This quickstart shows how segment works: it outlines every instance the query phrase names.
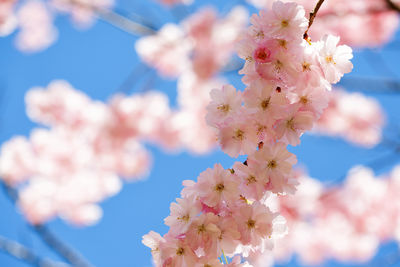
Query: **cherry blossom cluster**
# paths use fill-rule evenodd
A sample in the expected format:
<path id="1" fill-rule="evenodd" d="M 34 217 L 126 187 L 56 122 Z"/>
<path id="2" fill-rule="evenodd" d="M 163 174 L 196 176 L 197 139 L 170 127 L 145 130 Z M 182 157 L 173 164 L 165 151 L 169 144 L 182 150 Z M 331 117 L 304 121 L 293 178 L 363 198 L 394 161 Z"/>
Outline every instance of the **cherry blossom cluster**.
<path id="1" fill-rule="evenodd" d="M 382 128 L 384 125 L 385 119 L 383 111 L 380 105 L 375 99 L 367 97 L 360 93 L 348 93 L 339 89 L 335 89 L 331 95 L 328 107 L 326 109 L 314 127 L 314 132 L 330 136 L 341 136 L 350 142 L 367 147 L 371 147 L 379 143 L 382 137 Z"/>
<path id="2" fill-rule="evenodd" d="M 287 220 L 289 234 L 277 241 L 273 252 L 261 254 L 254 253 L 250 256 L 256 262 L 255 266 L 262 267 L 272 266 L 274 261 L 283 262 L 289 259 L 295 253 L 305 265 L 319 265 L 329 259 L 348 262 L 367 262 L 374 256 L 380 243 L 391 240 L 400 241 L 400 209 L 398 193 L 400 189 L 400 166 L 396 166 L 390 174 L 375 177 L 372 170 L 363 166 L 358 166 L 350 170 L 343 185 L 331 187 L 326 187 L 320 182 L 309 177 L 302 171 L 298 171 L 297 177 L 299 184 L 298 189 L 294 195 L 278 196 L 272 195 L 266 202 L 270 204 L 272 210 L 281 213 Z"/>
<path id="3" fill-rule="evenodd" d="M 239 56 L 247 61 L 241 71 L 246 88 L 243 92 L 237 91 L 231 84 L 211 91 L 211 101 L 207 107 L 206 121 L 215 128 L 221 149 L 233 158 L 243 154 L 248 156 L 245 162 L 236 162 L 231 169 L 224 169 L 219 163 L 199 174 L 197 182 L 189 180 L 183 182 L 184 187 L 179 198 L 170 207 L 170 214 L 165 220 L 165 224 L 170 227 L 169 232 L 163 236 L 152 231 L 143 237 L 143 243 L 152 249 L 153 258 L 156 266 L 219 266 L 224 265 L 218 259 L 219 255 L 234 257 L 234 262 L 227 266 L 249 266 L 249 262 L 243 263 L 242 257 L 246 258 L 253 253 L 262 253 L 272 248 L 274 239 L 284 235 L 286 231 L 285 220 L 277 213 L 272 211 L 264 202 L 270 194 L 282 194 L 293 193 L 297 184 L 292 168 L 297 161 L 296 156 L 287 150 L 287 145 L 299 145 L 300 137 L 306 130 L 310 130 L 328 104 L 330 85 L 339 81 L 343 74 L 352 70 L 352 50 L 347 46 L 338 46 L 339 38 L 332 36 L 326 36 L 320 41 L 314 43 L 302 39 L 308 25 L 304 9 L 295 3 L 274 2 L 271 12 L 261 11 L 259 16 L 253 15 L 251 19 L 252 24 L 242 37 L 239 46 Z"/>
<path id="4" fill-rule="evenodd" d="M 2 146 L 0 161 L 0 175 L 5 182 L 19 190 L 19 206 L 29 221 L 34 224 L 42 223 L 58 215 L 70 222 L 83 225 L 95 223 L 101 216 L 101 209 L 95 204 L 117 193 L 121 187 L 121 180 L 117 177 L 122 177 L 128 180 L 135 180 L 145 176 L 149 171 L 151 160 L 150 153 L 143 147 L 143 142 L 155 142 L 170 150 L 182 146 L 178 125 L 173 129 L 174 113 L 169 109 L 168 100 L 163 94 L 154 92 L 128 97 L 116 94 L 107 104 L 92 100 L 87 96 L 73 88 L 66 81 L 53 81 L 47 89 L 34 88 L 27 93 L 26 98 L 28 115 L 33 120 L 49 127 L 49 129 L 39 128 L 34 130 L 28 139 L 22 136 L 13 138 Z"/>
<path id="5" fill-rule="evenodd" d="M 189 5 L 193 3 L 195 1 L 193 0 L 156 0 L 162 4 L 166 5 L 167 6 L 171 6 L 180 4 Z"/>
<path id="6" fill-rule="evenodd" d="M 247 23 L 248 17 L 247 11 L 242 7 L 235 7 L 223 18 L 218 18 L 216 11 L 211 8 L 202 9 L 184 20 L 179 25 L 173 24 L 166 24 L 154 35 L 143 37 L 136 42 L 136 51 L 143 61 L 157 70 L 161 76 L 169 78 L 177 78 L 177 98 L 180 122 L 186 125 L 182 136 L 185 146 L 198 153 L 204 153 L 215 147 L 215 134 L 203 119 L 207 113 L 206 107 L 210 100 L 209 92 L 214 88 L 221 87 L 225 81 L 217 75 L 228 62 L 234 51 L 234 45 Z"/>
<path id="7" fill-rule="evenodd" d="M 340 36 L 342 42 L 352 46 L 361 47 L 372 47 L 381 46 L 388 42 L 394 36 L 399 24 L 399 19 L 398 12 L 391 9 L 386 0 L 354 0 L 350 1 L 342 0 L 326 0 L 318 12 L 318 18 L 310 31 L 311 35 L 318 38 L 328 33 Z M 246 0 L 250 3 L 259 8 L 270 8 L 275 0 Z M 304 6 L 307 12 L 313 11 L 314 5 L 314 1 L 304 0 L 283 0 L 286 2 L 295 2 Z M 400 7 L 398 0 L 392 2 L 396 4 Z"/>
<path id="8" fill-rule="evenodd" d="M 18 29 L 18 33 L 16 39 L 16 45 L 19 50 L 26 52 L 37 52 L 45 49 L 57 40 L 58 34 L 57 28 L 53 24 L 54 18 L 57 14 L 64 13 L 70 14 L 75 24 L 81 28 L 88 27 L 94 22 L 95 14 L 98 10 L 106 10 L 112 7 L 114 0 L 28 0 L 24 1 L 10 0 L 0 1 L 0 36 L 5 36 L 10 34 L 14 31 Z"/>

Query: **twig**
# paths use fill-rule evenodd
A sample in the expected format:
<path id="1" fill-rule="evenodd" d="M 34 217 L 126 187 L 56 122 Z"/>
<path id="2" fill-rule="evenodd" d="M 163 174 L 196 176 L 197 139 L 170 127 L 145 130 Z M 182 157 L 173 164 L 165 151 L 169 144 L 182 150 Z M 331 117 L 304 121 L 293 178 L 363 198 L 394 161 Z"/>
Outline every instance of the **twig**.
<path id="1" fill-rule="evenodd" d="M 385 0 L 386 3 L 389 8 L 395 11 L 400 12 L 400 7 L 391 0 Z"/>
<path id="2" fill-rule="evenodd" d="M 313 11 L 310 13 L 309 24 L 303 36 L 303 37 L 305 40 L 309 40 L 308 31 L 312 25 L 314 20 L 316 16 L 318 11 L 322 5 L 324 1 L 325 0 L 319 0 L 316 5 Z"/>
<path id="3" fill-rule="evenodd" d="M 107 10 L 97 9 L 96 12 L 99 18 L 104 21 L 130 34 L 142 36 L 143 35 L 150 35 L 155 33 L 157 32 L 153 29 L 149 27 L 131 20 L 126 17 L 119 14 L 113 11 L 109 10 Z"/>
<path id="4" fill-rule="evenodd" d="M 45 225 L 40 224 L 38 225 L 29 225 L 38 235 L 44 242 L 47 246 L 57 253 L 61 257 L 75 267 L 91 267 L 92 265 L 80 254 L 72 248 L 66 244 L 49 230 Z M 13 188 L 9 186 L 4 182 L 1 182 L 3 186 L 5 192 L 9 199 L 15 204 L 18 198 L 18 192 Z"/>
<path id="5" fill-rule="evenodd" d="M 47 259 L 43 259 L 41 258 L 31 250 L 23 245 L 15 241 L 6 238 L 0 235 L 0 251 L 1 251 L 17 259 L 33 266 L 44 267 L 66 267 L 71 266 L 65 263 L 57 262 Z"/>
<path id="6" fill-rule="evenodd" d="M 366 91 L 375 93 L 386 94 L 384 93 L 396 94 L 400 93 L 400 81 L 390 78 L 381 78 L 373 77 L 359 76 L 351 75 L 343 78 L 339 84 L 347 88 L 345 90 L 358 91 Z"/>

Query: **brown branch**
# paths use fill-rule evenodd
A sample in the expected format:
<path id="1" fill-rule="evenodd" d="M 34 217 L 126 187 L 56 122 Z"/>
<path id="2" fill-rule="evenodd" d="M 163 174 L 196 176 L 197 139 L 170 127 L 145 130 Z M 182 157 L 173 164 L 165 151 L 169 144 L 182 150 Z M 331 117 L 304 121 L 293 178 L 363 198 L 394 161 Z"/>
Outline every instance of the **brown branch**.
<path id="1" fill-rule="evenodd" d="M 316 5 L 313 11 L 311 12 L 310 13 L 309 24 L 303 36 L 303 37 L 305 40 L 309 40 L 308 31 L 312 25 L 315 18 L 318 12 L 318 11 L 322 5 L 324 1 L 325 0 L 319 0 Z"/>
<path id="2" fill-rule="evenodd" d="M 399 5 L 395 4 L 393 1 L 389 0 L 385 0 L 386 3 L 389 8 L 400 13 L 400 9 Z"/>

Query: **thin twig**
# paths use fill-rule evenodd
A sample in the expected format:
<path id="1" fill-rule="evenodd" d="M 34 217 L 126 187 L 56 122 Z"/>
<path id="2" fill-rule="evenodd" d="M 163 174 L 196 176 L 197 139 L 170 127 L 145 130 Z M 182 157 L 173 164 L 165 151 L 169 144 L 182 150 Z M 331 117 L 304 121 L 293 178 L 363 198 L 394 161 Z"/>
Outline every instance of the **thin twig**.
<path id="1" fill-rule="evenodd" d="M 80 254 L 74 249 L 67 245 L 47 228 L 45 225 L 40 224 L 38 225 L 30 225 L 32 229 L 33 229 L 49 248 L 56 252 L 60 256 L 72 265 L 76 267 L 92 267 L 92 265 Z M 4 190 L 7 196 L 14 205 L 18 198 L 18 194 L 17 190 L 8 185 L 4 182 L 1 182 Z"/>
<path id="2" fill-rule="evenodd" d="M 364 91 L 382 94 L 396 94 L 400 93 L 400 81 L 395 79 L 389 78 L 385 78 L 371 77 L 351 75 L 345 77 L 341 80 L 340 85 L 345 86 L 346 90 L 357 91 Z"/>
<path id="3" fill-rule="evenodd" d="M 141 36 L 144 35 L 150 35 L 155 33 L 157 32 L 153 29 L 149 27 L 129 19 L 128 18 L 110 10 L 105 10 L 97 9 L 96 12 L 99 18 L 104 21 L 130 34 L 135 35 Z"/>
<path id="4" fill-rule="evenodd" d="M 71 265 L 63 263 L 41 258 L 30 249 L 21 244 L 17 242 L 4 237 L 0 235 L 0 251 L 1 251 L 17 259 L 33 266 L 42 267 L 67 267 Z"/>
<path id="5" fill-rule="evenodd" d="M 386 3 L 389 8 L 395 11 L 400 12 L 400 8 L 399 5 L 395 4 L 392 0 L 385 0 Z"/>
<path id="6" fill-rule="evenodd" d="M 316 5 L 313 11 L 310 13 L 309 24 L 303 36 L 303 37 L 305 40 L 309 40 L 308 31 L 312 25 L 314 20 L 316 16 L 318 11 L 322 5 L 324 1 L 325 0 L 319 0 Z"/>

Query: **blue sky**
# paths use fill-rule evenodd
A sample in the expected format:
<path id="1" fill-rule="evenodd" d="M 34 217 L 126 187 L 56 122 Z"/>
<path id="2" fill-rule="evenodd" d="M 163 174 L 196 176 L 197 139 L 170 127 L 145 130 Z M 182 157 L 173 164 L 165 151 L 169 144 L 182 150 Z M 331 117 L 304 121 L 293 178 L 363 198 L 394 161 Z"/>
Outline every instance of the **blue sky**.
<path id="1" fill-rule="evenodd" d="M 3 143 L 14 135 L 29 135 L 30 130 L 37 126 L 28 119 L 25 113 L 24 95 L 31 86 L 46 86 L 52 79 L 64 79 L 94 99 L 105 100 L 112 96 L 139 61 L 134 51 L 134 43 L 137 37 L 125 33 L 101 21 L 87 31 L 79 31 L 74 28 L 67 17 L 60 17 L 55 21 L 60 33 L 58 42 L 43 52 L 31 55 L 27 55 L 17 51 L 13 44 L 14 35 L 0 39 L 0 142 Z M 150 146 L 154 159 L 154 166 L 148 178 L 143 181 L 125 184 L 120 194 L 103 202 L 104 216 L 100 223 L 92 227 L 78 228 L 66 224 L 60 220 L 53 220 L 48 226 L 67 242 L 76 248 L 96 266 L 103 267 L 115 266 L 120 267 L 146 267 L 151 266 L 150 250 L 141 244 L 141 237 L 152 229 L 163 234 L 168 230 L 162 221 L 169 213 L 169 205 L 180 194 L 182 180 L 196 179 L 199 173 L 219 162 L 225 167 L 231 166 L 234 160 L 218 150 L 204 156 L 195 156 L 187 153 L 169 154 Z M 304 135 L 300 146 L 291 149 L 297 156 L 300 162 L 306 166 L 312 176 L 324 181 L 339 180 L 354 165 L 367 163 L 385 154 L 387 150 L 376 148 L 371 150 L 355 147 L 339 139 Z M 400 46 L 391 45 L 391 49 L 355 51 L 353 76 L 399 79 Z M 41 255 L 57 259 L 41 242 L 26 224 L 18 212 L 1 191 L 0 193 L 0 235 L 16 240 L 32 248 Z M 150 16 L 156 28 L 168 21 L 174 21 L 183 12 L 177 12 L 175 16 L 166 10 L 149 1 L 124 0 L 119 2 L 118 8 L 127 12 L 135 12 L 143 16 Z M 365 92 L 378 100 L 386 112 L 388 125 L 399 126 L 400 116 L 400 93 L 379 93 L 379 89 Z M 154 89 L 166 92 L 173 104 L 176 95 L 174 82 L 158 79 Z M 0 253 L 0 267 L 18 267 L 26 265 Z M 379 259 L 397 251 L 394 244 L 385 244 L 377 257 Z M 232 5 L 244 1 L 219 1 L 219 9 L 226 13 Z M 383 168 L 377 169 L 379 173 L 390 170 L 394 163 L 400 161 L 398 156 L 394 162 Z M 237 74 L 227 77 L 239 88 Z M 380 57 L 393 73 L 387 72 L 378 61 Z M 353 266 L 329 262 L 325 266 Z M 200 5 L 205 5 L 214 1 L 202 0 Z M 288 266 L 298 266 L 293 260 Z M 141 86 L 135 86 L 132 91 L 138 90 Z M 399 32 L 394 39 L 400 39 Z M 198 4 L 190 9 L 198 9 Z"/>

